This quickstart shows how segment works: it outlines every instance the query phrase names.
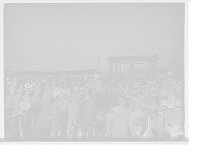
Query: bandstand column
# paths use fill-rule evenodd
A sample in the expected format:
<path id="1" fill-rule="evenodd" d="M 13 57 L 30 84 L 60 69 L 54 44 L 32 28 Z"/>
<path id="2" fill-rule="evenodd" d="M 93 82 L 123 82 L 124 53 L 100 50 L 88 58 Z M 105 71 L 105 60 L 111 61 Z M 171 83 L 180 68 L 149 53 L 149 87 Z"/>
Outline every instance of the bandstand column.
<path id="1" fill-rule="evenodd" d="M 121 63 L 119 61 L 119 69 L 118 76 L 121 75 Z"/>
<path id="2" fill-rule="evenodd" d="M 115 76 L 118 77 L 118 62 L 115 62 Z"/>
<path id="3" fill-rule="evenodd" d="M 132 68 L 133 72 L 133 77 L 135 77 L 135 61 L 133 59 L 132 63 L 132 67 L 133 69 Z"/>
<path id="4" fill-rule="evenodd" d="M 109 62 L 109 77 L 112 78 L 113 76 L 113 63 L 111 62 Z"/>
<path id="5" fill-rule="evenodd" d="M 129 73 L 130 77 L 133 77 L 133 68 L 132 61 L 130 61 L 130 75 Z"/>

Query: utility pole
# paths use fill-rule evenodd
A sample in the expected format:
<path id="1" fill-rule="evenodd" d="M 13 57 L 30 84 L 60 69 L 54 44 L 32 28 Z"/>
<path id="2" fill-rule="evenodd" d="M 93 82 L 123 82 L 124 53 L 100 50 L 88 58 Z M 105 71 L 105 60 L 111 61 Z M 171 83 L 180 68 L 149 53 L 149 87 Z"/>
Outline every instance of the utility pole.
<path id="1" fill-rule="evenodd" d="M 86 54 L 86 77 L 87 75 L 87 52 Z"/>
<path id="2" fill-rule="evenodd" d="M 98 72 L 100 69 L 100 56 L 98 56 Z"/>
<path id="3" fill-rule="evenodd" d="M 22 78 L 21 67 L 21 63 L 20 65 L 20 86 L 22 83 Z"/>

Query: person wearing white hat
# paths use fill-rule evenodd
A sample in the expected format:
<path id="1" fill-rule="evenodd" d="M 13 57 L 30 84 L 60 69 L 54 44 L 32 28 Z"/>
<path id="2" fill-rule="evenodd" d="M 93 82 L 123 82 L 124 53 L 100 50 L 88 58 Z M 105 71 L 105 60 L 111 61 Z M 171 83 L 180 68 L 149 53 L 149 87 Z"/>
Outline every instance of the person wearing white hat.
<path id="1" fill-rule="evenodd" d="M 81 129 L 82 137 L 86 137 L 91 138 L 93 137 L 93 133 L 94 127 L 93 127 L 96 122 L 96 110 L 94 106 L 90 102 L 91 99 L 92 101 L 92 97 L 89 95 L 88 95 L 84 98 L 85 102 L 82 106 L 81 104 L 81 106 L 78 113 L 78 116 L 81 116 L 80 123 L 81 123 L 82 131 Z"/>
<path id="2" fill-rule="evenodd" d="M 166 106 L 162 105 L 161 104 L 158 108 L 158 111 L 159 115 L 153 118 L 151 124 L 151 131 L 153 135 L 154 138 L 170 138 L 170 137 L 169 133 L 164 130 L 163 127 L 165 121 L 165 117 L 164 114 L 166 110 Z"/>

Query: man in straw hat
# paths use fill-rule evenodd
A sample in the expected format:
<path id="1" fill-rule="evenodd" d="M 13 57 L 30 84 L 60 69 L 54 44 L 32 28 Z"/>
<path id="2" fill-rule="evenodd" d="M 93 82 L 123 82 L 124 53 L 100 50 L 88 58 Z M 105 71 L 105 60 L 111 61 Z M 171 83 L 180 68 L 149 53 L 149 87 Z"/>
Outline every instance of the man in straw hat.
<path id="1" fill-rule="evenodd" d="M 160 105 L 158 108 L 158 116 L 157 116 L 152 119 L 151 126 L 151 131 L 153 135 L 154 138 L 168 138 L 170 137 L 168 132 L 167 132 L 163 129 L 164 121 L 165 123 L 165 118 L 164 113 L 165 113 L 167 109 L 165 105 Z"/>
<path id="2" fill-rule="evenodd" d="M 92 101 L 92 97 L 91 95 L 87 95 L 84 99 L 85 102 L 80 108 L 78 115 L 79 117 L 81 114 L 81 119 L 80 121 L 82 129 L 82 137 L 86 137 L 91 138 L 93 137 L 94 124 L 96 123 L 96 111 L 95 106 L 90 103 L 91 99 Z"/>

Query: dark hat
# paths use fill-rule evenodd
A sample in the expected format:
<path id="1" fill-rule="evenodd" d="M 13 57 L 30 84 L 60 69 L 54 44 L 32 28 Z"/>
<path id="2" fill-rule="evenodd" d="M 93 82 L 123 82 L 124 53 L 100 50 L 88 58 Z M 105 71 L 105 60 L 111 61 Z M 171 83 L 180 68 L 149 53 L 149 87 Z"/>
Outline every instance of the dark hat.
<path id="1" fill-rule="evenodd" d="M 125 98 L 120 98 L 119 101 L 120 104 L 125 104 L 126 102 Z"/>
<path id="2" fill-rule="evenodd" d="M 23 100 L 21 103 L 21 109 L 25 111 L 29 111 L 28 110 L 30 107 L 30 102 L 26 100 Z"/>
<path id="3" fill-rule="evenodd" d="M 171 72 L 169 72 L 165 75 L 169 76 L 173 76 L 174 74 Z"/>
<path id="4" fill-rule="evenodd" d="M 136 103 L 136 104 L 138 107 L 143 109 L 147 107 L 146 103 L 142 100 L 138 100 Z"/>
<path id="5" fill-rule="evenodd" d="M 56 94 L 55 101 L 57 101 L 61 100 L 61 98 L 58 94 L 57 96 Z"/>

